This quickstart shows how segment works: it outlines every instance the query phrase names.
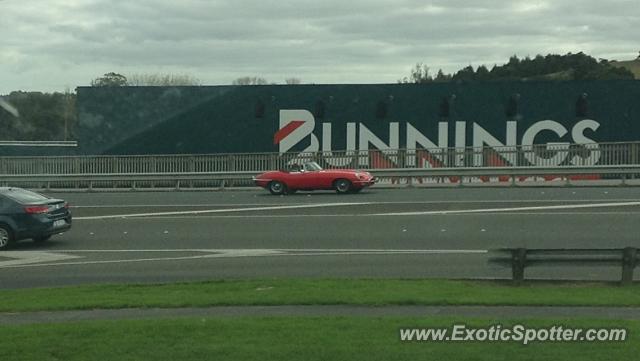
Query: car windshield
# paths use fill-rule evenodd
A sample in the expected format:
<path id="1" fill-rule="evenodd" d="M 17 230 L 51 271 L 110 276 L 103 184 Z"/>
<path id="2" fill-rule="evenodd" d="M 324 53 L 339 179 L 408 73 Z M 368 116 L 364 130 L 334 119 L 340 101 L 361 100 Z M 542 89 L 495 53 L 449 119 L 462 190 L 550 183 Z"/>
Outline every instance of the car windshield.
<path id="1" fill-rule="evenodd" d="M 14 188 L 10 188 L 1 193 L 8 197 L 22 204 L 27 204 L 35 202 L 40 202 L 48 199 L 46 196 L 30 191 L 23 189 Z"/>
<path id="2" fill-rule="evenodd" d="M 318 163 L 314 162 L 308 162 L 304 164 L 304 167 L 305 171 L 317 171 L 322 170 L 322 169 Z"/>

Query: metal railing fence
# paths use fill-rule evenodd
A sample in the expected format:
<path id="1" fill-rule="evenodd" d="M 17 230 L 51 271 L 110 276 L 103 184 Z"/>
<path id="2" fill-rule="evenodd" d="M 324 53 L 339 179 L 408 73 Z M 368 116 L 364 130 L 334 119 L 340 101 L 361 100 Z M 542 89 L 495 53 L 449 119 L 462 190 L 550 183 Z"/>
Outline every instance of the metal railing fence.
<path id="1" fill-rule="evenodd" d="M 179 189 L 183 188 L 204 187 L 246 186 L 255 184 L 252 179 L 257 173 L 250 171 L 225 172 L 132 173 L 74 174 L 42 174 L 20 175 L 0 175 L 0 186 L 20 186 L 32 188 L 72 188 L 81 189 L 108 188 L 170 188 Z M 640 173 L 640 165 L 620 165 L 616 166 L 577 166 L 555 167 L 472 167 L 450 168 L 405 168 L 373 169 L 369 171 L 379 179 L 398 180 L 405 179 L 407 185 L 411 185 L 414 179 L 421 183 L 425 179 L 436 179 L 449 178 L 452 182 L 461 186 L 474 179 L 481 179 L 488 177 L 498 177 L 498 181 L 503 183 L 508 182 L 513 186 L 524 178 L 552 176 L 552 179 L 564 180 L 564 185 L 570 185 L 572 180 L 601 179 L 605 176 L 612 175 L 614 179 L 619 179 L 618 185 L 626 185 L 628 179 L 635 179 Z"/>
<path id="2" fill-rule="evenodd" d="M 482 147 L 419 149 L 324 151 L 304 153 L 253 153 L 219 154 L 101 156 L 4 157 L 0 157 L 0 175 L 57 174 L 112 174 L 135 173 L 174 173 L 189 172 L 193 173 L 246 171 L 253 172 L 284 168 L 287 164 L 308 161 L 316 161 L 325 168 L 347 168 L 370 169 L 410 168 L 515 167 L 593 166 L 636 165 L 640 164 L 640 142 L 622 142 L 624 143 L 560 144 L 553 144 L 526 146 Z"/>

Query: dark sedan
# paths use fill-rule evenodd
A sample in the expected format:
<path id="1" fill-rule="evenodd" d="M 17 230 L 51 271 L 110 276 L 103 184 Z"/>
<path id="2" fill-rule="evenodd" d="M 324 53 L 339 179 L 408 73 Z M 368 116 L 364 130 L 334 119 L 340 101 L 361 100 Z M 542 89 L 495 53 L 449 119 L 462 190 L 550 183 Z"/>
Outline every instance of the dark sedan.
<path id="1" fill-rule="evenodd" d="M 11 242 L 27 239 L 32 239 L 36 242 L 43 242 L 49 239 L 52 235 L 64 232 L 71 228 L 72 217 L 70 212 L 68 203 L 63 200 L 51 198 L 28 190 L 14 187 L 0 187 L 0 249 L 5 249 Z"/>

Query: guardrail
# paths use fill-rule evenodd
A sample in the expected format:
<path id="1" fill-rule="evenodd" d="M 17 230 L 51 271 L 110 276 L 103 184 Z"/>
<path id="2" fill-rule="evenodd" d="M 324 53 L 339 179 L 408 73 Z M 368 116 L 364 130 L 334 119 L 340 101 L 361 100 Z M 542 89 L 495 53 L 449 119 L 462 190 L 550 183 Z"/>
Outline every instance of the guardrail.
<path id="1" fill-rule="evenodd" d="M 257 153 L 190 155 L 93 156 L 19 157 L 0 157 L 0 174 L 12 175 L 43 174 L 95 174 L 152 173 L 262 171 L 281 168 L 293 162 L 316 161 L 326 168 L 347 168 L 370 169 L 401 168 L 436 168 L 537 167 L 611 165 L 640 165 L 640 142 L 625 142 L 627 143 L 553 144 L 526 146 L 472 147 L 462 148 L 400 149 L 353 151 L 327 151 L 300 153 Z"/>
<path id="2" fill-rule="evenodd" d="M 633 282 L 633 273 L 635 268 L 639 262 L 637 248 L 630 247 L 619 249 L 538 249 L 516 248 L 507 248 L 495 250 L 491 250 L 492 255 L 489 259 L 489 262 L 512 268 L 512 280 L 516 283 L 520 283 L 524 280 L 525 272 L 525 268 L 533 266 L 570 265 L 584 266 L 595 265 L 610 265 L 622 267 L 621 284 L 628 285 Z"/>
<path id="3" fill-rule="evenodd" d="M 227 184 L 252 185 L 251 177 L 259 173 L 252 171 L 236 171 L 228 172 L 128 173 L 84 174 L 41 174 L 19 175 L 0 175 L 0 183 L 5 186 L 13 186 L 36 185 L 40 188 L 83 188 L 92 189 L 98 187 L 123 187 L 135 189 L 141 185 L 149 187 L 163 186 L 179 189 L 186 184 L 189 188 L 199 181 L 209 187 L 216 183 L 218 187 L 223 187 Z M 406 178 L 410 181 L 415 178 L 433 178 L 456 177 L 459 185 L 463 185 L 465 178 L 481 177 L 486 176 L 509 177 L 512 185 L 516 185 L 517 177 L 526 176 L 543 176 L 547 175 L 564 176 L 566 183 L 570 182 L 569 176 L 588 175 L 616 175 L 624 185 L 625 180 L 640 175 L 640 165 L 624 165 L 620 166 L 578 166 L 556 167 L 494 167 L 478 168 L 474 167 L 458 168 L 398 168 L 369 170 L 373 175 L 380 178 Z"/>

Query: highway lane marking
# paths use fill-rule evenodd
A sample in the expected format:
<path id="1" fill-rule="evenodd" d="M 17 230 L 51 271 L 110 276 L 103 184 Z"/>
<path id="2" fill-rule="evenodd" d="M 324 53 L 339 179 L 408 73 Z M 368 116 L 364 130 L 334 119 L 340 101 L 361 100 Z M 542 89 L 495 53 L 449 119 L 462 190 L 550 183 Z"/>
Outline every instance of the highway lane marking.
<path id="1" fill-rule="evenodd" d="M 486 253 L 488 250 L 470 249 L 383 249 L 351 249 L 332 248 L 328 249 L 318 248 L 307 249 L 291 248 L 265 249 L 222 249 L 200 248 L 187 248 L 183 249 L 77 249 L 63 250 L 58 252 L 79 253 L 99 253 L 144 252 L 220 252 L 230 254 L 235 252 L 254 251 L 266 251 L 289 252 L 376 252 L 399 253 L 403 252 L 432 253 Z"/>
<path id="2" fill-rule="evenodd" d="M 640 202 L 640 199 L 630 198 L 605 198 L 601 199 L 522 199 L 514 200 L 510 199 L 500 200 L 443 200 L 421 201 L 390 201 L 368 202 L 371 204 L 433 204 L 452 203 L 456 204 L 471 203 L 542 203 L 547 202 L 551 203 L 566 202 L 575 202 L 579 203 L 592 202 Z"/>
<path id="3" fill-rule="evenodd" d="M 419 211 L 399 212 L 375 213 L 351 214 L 307 215 L 303 214 L 285 215 L 261 215 L 239 216 L 215 216 L 206 218 L 251 218 L 306 217 L 346 217 L 379 216 L 400 216 L 433 215 L 463 214 L 474 213 L 496 213 L 530 211 L 597 208 L 612 207 L 621 207 L 636 206 L 640 205 L 640 201 L 632 202 L 605 202 L 585 204 L 573 204 L 517 207 L 450 210 Z M 182 216 L 237 212 L 280 210 L 318 208 L 352 206 L 372 206 L 386 204 L 378 202 L 353 202 L 351 203 L 336 203 L 302 204 L 279 206 L 251 207 L 224 209 L 158 212 L 138 213 L 110 215 L 75 217 L 74 220 L 91 220 L 153 217 L 155 219 L 159 219 L 182 218 L 174 216 Z"/>
<path id="4" fill-rule="evenodd" d="M 39 263 L 47 263 L 65 260 L 80 258 L 80 256 L 78 256 L 60 253 L 36 251 L 4 251 L 0 253 L 3 258 L 9 258 L 9 260 L 0 261 L 0 269 L 9 266 L 18 266 Z"/>
<path id="5" fill-rule="evenodd" d="M 195 207 L 223 207 L 227 206 L 231 207 L 250 206 L 275 206 L 298 205 L 305 205 L 311 203 L 227 203 L 229 204 L 221 203 L 205 203 L 201 204 L 147 204 L 117 205 L 72 205 L 71 208 L 98 208 L 96 209 L 105 208 L 142 208 L 165 207 L 174 207 L 178 208 Z"/>
<path id="6" fill-rule="evenodd" d="M 252 257 L 287 256 L 367 255 L 422 254 L 486 254 L 488 250 L 430 250 L 408 249 L 401 250 L 385 249 L 182 249 L 120 250 L 101 250 L 67 250 L 63 252 L 72 253 L 149 253 L 158 252 L 162 253 L 173 252 L 194 252 L 207 253 L 202 255 L 150 258 L 143 258 L 108 260 L 71 261 L 50 263 L 64 259 L 58 258 L 54 260 L 52 252 L 50 260 L 44 260 L 39 263 L 32 262 L 11 264 L 0 263 L 0 268 L 48 267 L 53 266 L 63 266 L 130 263 L 166 261 L 177 261 L 203 259 Z M 74 258 L 80 258 L 81 256 L 68 255 L 67 259 Z"/>
<path id="7" fill-rule="evenodd" d="M 422 211 L 402 212 L 379 213 L 371 214 L 369 216 L 403 216 L 426 215 L 468 214 L 469 213 L 491 213 L 514 212 L 526 211 L 545 210 L 568 209 L 604 208 L 605 207 L 621 207 L 640 206 L 640 202 L 616 202 L 614 203 L 604 203 L 582 204 L 560 205 L 536 206 L 501 208 L 473 209 L 461 210 Z"/>
<path id="8" fill-rule="evenodd" d="M 365 205 L 370 204 L 365 202 L 352 202 L 350 203 L 331 203 L 309 204 L 290 205 L 282 206 L 247 207 L 240 208 L 222 209 L 197 210 L 187 211 L 154 212 L 144 213 L 121 214 L 117 215 L 88 216 L 82 217 L 74 217 L 74 220 L 94 220 L 105 219 L 122 218 L 145 217 L 176 215 L 192 215 L 203 214 L 220 213 L 235 212 L 258 211 L 297 209 L 312 208 L 331 207 L 344 206 Z"/>
<path id="9" fill-rule="evenodd" d="M 449 204 L 476 203 L 539 203 L 548 202 L 552 203 L 563 202 L 578 202 L 582 203 L 589 202 L 628 202 L 635 201 L 640 202 L 640 199 L 620 198 L 609 198 L 607 199 L 531 199 L 507 200 L 442 200 L 420 201 L 385 201 L 355 202 L 359 204 L 370 204 L 374 205 L 379 204 Z M 269 206 L 301 206 L 315 204 L 313 203 L 275 203 L 271 204 L 265 203 L 234 203 L 232 204 L 158 204 L 114 205 L 72 205 L 71 209 L 88 209 L 93 208 L 97 209 L 114 208 L 143 208 L 166 207 L 186 208 L 189 207 L 223 207 L 260 206 L 264 207 Z M 341 201 L 334 203 L 323 203 L 326 204 L 343 204 Z"/>
<path id="10" fill-rule="evenodd" d="M 129 259 L 121 260 L 115 260 L 93 261 L 79 261 L 71 262 L 49 263 L 39 263 L 19 265 L 7 265 L 9 266 L 0 265 L 0 268 L 16 268 L 33 267 L 56 266 L 81 265 L 105 264 L 116 263 L 129 263 L 140 262 L 161 261 L 180 260 L 184 260 L 204 258 L 210 258 L 210 255 L 203 255 L 199 256 L 170 257 L 158 258 Z"/>
<path id="11" fill-rule="evenodd" d="M 369 214 L 365 213 L 359 214 L 348 214 L 296 214 L 274 215 L 217 215 L 209 216 L 205 215 L 192 218 L 181 216 L 163 216 L 139 218 L 139 220 L 149 221 L 168 220 L 179 220 L 218 219 L 257 219 L 261 218 L 268 219 L 310 218 L 339 218 L 354 217 L 383 216 L 387 214 Z M 640 215 L 640 209 L 638 212 L 626 211 L 576 211 L 570 212 L 554 211 L 552 212 L 528 211 L 509 213 L 503 212 L 489 212 L 483 213 L 477 212 L 454 214 L 449 213 L 442 214 L 443 211 L 434 211 L 435 213 L 429 215 L 435 215 L 446 216 L 450 215 L 471 216 L 486 216 L 500 214 L 503 216 L 511 216 L 534 215 L 542 216 L 559 215 Z"/>

